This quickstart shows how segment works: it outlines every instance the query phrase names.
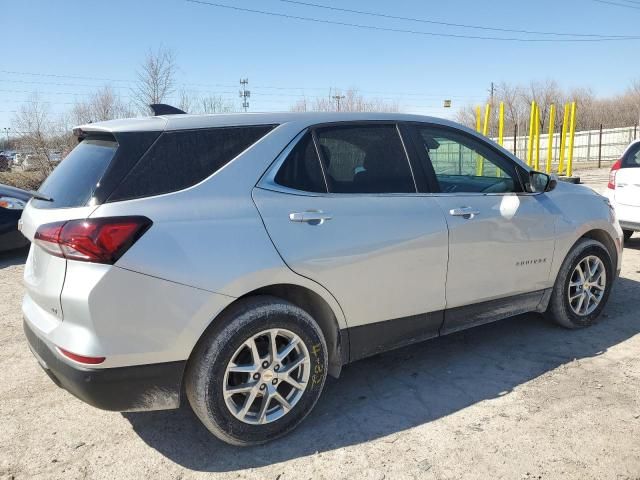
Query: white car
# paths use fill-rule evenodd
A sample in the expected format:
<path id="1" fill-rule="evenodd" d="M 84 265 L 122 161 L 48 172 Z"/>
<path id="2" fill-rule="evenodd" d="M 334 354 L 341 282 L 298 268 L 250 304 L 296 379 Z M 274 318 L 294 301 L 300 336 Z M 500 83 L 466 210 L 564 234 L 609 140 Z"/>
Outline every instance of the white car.
<path id="1" fill-rule="evenodd" d="M 630 239 L 634 232 L 640 232 L 640 139 L 630 144 L 620 159 L 615 162 L 611 168 L 607 190 L 605 194 L 609 199 L 614 207 L 620 225 L 623 230 L 625 241 Z"/>
<path id="2" fill-rule="evenodd" d="M 87 124 L 74 130 L 82 141 L 58 166 L 27 205 L 22 216 L 22 233 L 33 242 L 25 268 L 24 329 L 34 354 L 56 382 L 87 403 L 109 410 L 147 410 L 175 408 L 187 401 L 211 433 L 236 446 L 263 443 L 289 432 L 310 412 L 320 395 L 327 375 L 338 376 L 344 364 L 391 349 L 526 312 L 544 313 L 558 324 L 572 329 L 590 326 L 602 312 L 621 265 L 622 234 L 609 201 L 585 186 L 569 184 L 535 171 L 501 147 L 467 128 L 446 120 L 412 115 L 377 113 L 228 114 L 224 115 L 167 115 Z"/>

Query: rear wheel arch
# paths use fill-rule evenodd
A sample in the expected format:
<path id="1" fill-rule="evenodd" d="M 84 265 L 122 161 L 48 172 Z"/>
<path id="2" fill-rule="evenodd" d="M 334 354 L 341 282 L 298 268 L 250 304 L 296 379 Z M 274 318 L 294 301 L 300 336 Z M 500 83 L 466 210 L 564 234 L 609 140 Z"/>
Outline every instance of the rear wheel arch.
<path id="1" fill-rule="evenodd" d="M 338 377 L 342 367 L 348 359 L 348 339 L 345 335 L 346 330 L 341 330 L 334 310 L 324 298 L 316 292 L 306 287 L 293 284 L 276 284 L 259 288 L 244 295 L 240 299 L 258 295 L 268 295 L 288 301 L 309 313 L 319 326 L 325 338 L 327 345 L 329 357 L 328 359 L 329 367 L 328 373 L 334 377 Z"/>
<path id="2" fill-rule="evenodd" d="M 318 293 L 306 287 L 293 284 L 275 284 L 257 288 L 235 299 L 217 314 L 212 320 L 207 328 L 203 331 L 191 352 L 189 360 L 202 339 L 206 337 L 210 331 L 220 325 L 218 320 L 224 319 L 228 311 L 237 307 L 238 303 L 243 303 L 250 298 L 260 296 L 269 296 L 284 300 L 306 311 L 316 322 L 324 335 L 328 350 L 328 373 L 334 377 L 338 377 L 342 367 L 348 360 L 348 338 L 346 334 L 346 329 L 341 329 L 336 313 L 329 303 Z"/>

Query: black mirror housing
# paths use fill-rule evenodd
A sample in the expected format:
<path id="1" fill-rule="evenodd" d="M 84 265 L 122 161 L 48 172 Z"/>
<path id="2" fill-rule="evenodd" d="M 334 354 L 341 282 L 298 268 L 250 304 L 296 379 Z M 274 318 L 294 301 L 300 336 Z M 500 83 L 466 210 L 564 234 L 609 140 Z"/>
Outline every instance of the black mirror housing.
<path id="1" fill-rule="evenodd" d="M 529 174 L 529 181 L 527 187 L 529 193 L 540 193 L 552 191 L 557 185 L 557 178 L 544 173 L 535 171 L 531 171 Z"/>

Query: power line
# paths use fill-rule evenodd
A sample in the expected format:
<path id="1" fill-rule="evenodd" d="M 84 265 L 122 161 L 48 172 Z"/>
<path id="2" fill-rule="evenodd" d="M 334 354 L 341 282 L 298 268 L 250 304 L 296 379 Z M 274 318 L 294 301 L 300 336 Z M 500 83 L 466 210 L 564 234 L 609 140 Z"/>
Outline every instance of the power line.
<path id="1" fill-rule="evenodd" d="M 419 18 L 399 16 L 369 11 L 358 10 L 338 7 L 314 3 L 295 0 L 278 0 L 280 2 L 330 10 L 371 16 L 390 19 L 407 21 L 430 24 L 461 28 L 476 29 L 488 31 L 542 35 L 582 37 L 589 37 L 611 39 L 617 38 L 622 39 L 638 39 L 638 36 L 613 35 L 572 33 L 513 29 L 467 24 L 463 24 L 431 20 Z"/>
<path id="2" fill-rule="evenodd" d="M 640 39 L 640 37 L 612 38 L 583 38 L 561 39 L 534 39 L 511 37 L 497 37 L 457 34 L 429 32 L 376 26 L 371 25 L 321 19 L 314 17 L 307 17 L 246 8 L 222 4 L 200 0 L 186 0 L 187 2 L 220 8 L 238 11 L 258 14 L 317 23 L 337 25 L 369 30 L 384 31 L 396 33 L 402 33 L 434 37 L 440 37 L 481 40 L 506 41 L 526 43 L 532 42 L 537 43 L 564 42 L 592 42 L 617 41 L 633 39 Z"/>
<path id="3" fill-rule="evenodd" d="M 44 73 L 23 72 L 4 70 L 0 70 L 0 73 L 11 74 L 27 75 L 38 76 L 43 76 L 59 78 L 67 78 L 87 80 L 111 81 L 118 82 L 126 82 L 130 83 L 133 81 L 129 80 L 115 79 L 110 78 L 92 77 L 69 75 L 52 74 Z"/>
<path id="4" fill-rule="evenodd" d="M 385 95 L 378 99 L 385 100 L 392 100 L 410 97 L 417 99 L 430 99 L 447 97 L 460 100 L 477 99 L 481 96 L 463 95 L 435 94 L 429 94 L 414 92 L 397 92 L 353 89 L 362 94 Z M 39 82 L 15 80 L 8 80 L 0 79 L 0 84 L 5 83 L 32 84 L 47 86 L 55 86 L 101 88 L 99 85 L 86 85 L 71 83 L 49 82 Z M 0 92 L 11 93 L 35 93 L 59 95 L 89 96 L 95 92 L 64 92 L 56 91 L 0 89 Z M 324 98 L 330 95 L 308 94 L 303 92 L 297 93 L 285 93 L 259 92 L 261 96 L 272 97 L 292 97 Z M 294 89 L 301 90 L 325 90 L 329 92 L 332 90 L 349 90 L 332 87 L 271 87 L 261 86 L 254 89 L 267 88 L 273 88 L 290 90 Z M 199 94 L 227 94 L 232 95 L 237 93 L 229 90 L 215 91 L 189 89 L 188 92 Z M 114 92 L 117 97 L 124 98 L 131 98 L 130 95 Z M 118 87 L 110 86 L 110 88 L 128 88 L 126 87 Z"/>
<path id="5" fill-rule="evenodd" d="M 604 0 L 593 0 L 596 2 L 604 4 L 616 6 L 620 7 L 624 7 L 632 9 L 640 10 L 640 5 L 636 6 L 626 4 L 618 3 L 612 1 Z M 191 0 L 186 0 L 189 1 Z"/>

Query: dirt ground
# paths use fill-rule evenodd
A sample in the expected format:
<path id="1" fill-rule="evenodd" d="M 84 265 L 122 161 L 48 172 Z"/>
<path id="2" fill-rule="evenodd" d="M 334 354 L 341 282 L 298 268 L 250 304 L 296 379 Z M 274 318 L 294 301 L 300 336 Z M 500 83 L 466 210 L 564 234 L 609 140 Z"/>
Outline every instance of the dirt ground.
<path id="1" fill-rule="evenodd" d="M 246 449 L 231 448 L 210 436 L 187 407 L 177 411 L 123 414 L 99 411 L 80 402 L 56 386 L 43 373 L 29 351 L 22 334 L 20 309 L 24 255 L 1 256 L 0 260 L 0 478 L 83 479 L 201 478 L 304 479 L 498 479 L 640 479 L 640 235 L 625 248 L 623 269 L 601 321 L 589 330 L 569 331 L 554 326 L 536 315 L 527 315 L 481 327 L 367 359 L 347 367 L 338 381 L 330 381 L 314 412 L 292 435 L 263 447 Z M 602 189 L 606 170 L 587 176 L 595 186 Z"/>

